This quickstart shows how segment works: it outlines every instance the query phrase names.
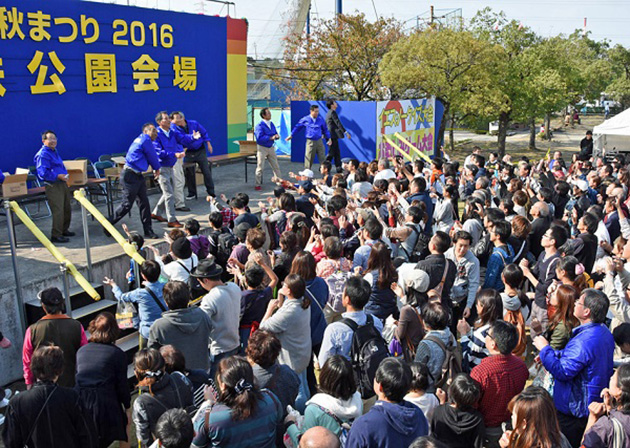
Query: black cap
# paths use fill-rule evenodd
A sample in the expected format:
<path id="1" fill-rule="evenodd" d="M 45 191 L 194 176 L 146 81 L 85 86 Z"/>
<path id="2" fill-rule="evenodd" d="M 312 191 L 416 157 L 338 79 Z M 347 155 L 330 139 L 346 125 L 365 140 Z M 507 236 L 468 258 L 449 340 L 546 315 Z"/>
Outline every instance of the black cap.
<path id="1" fill-rule="evenodd" d="M 190 243 L 187 238 L 182 237 L 175 240 L 171 245 L 171 251 L 176 258 L 180 259 L 189 259 L 192 255 L 192 249 Z"/>
<path id="2" fill-rule="evenodd" d="M 47 288 L 39 292 L 38 297 L 42 304 L 46 306 L 55 306 L 59 305 L 64 302 L 64 298 L 62 293 L 59 289 L 55 287 L 50 287 L 52 288 Z"/>

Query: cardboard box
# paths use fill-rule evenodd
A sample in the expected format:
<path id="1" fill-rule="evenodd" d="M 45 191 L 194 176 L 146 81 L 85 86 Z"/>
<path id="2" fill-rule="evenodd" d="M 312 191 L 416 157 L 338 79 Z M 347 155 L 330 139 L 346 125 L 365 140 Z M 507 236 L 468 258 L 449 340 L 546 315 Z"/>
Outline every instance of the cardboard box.
<path id="1" fill-rule="evenodd" d="M 24 169 L 16 168 L 16 174 L 12 175 L 8 173 L 4 173 L 5 175 L 5 179 L 2 185 L 2 197 L 7 198 L 15 197 L 25 195 L 28 193 L 27 184 L 28 170 Z"/>
<path id="2" fill-rule="evenodd" d="M 244 153 L 251 153 L 256 154 L 257 150 L 257 145 L 256 141 L 244 140 L 246 141 L 238 141 L 239 147 L 239 152 Z"/>
<path id="3" fill-rule="evenodd" d="M 69 176 L 68 183 L 69 186 L 81 186 L 87 184 L 88 177 L 87 168 L 87 160 L 74 160 L 70 161 L 63 161 Z"/>
<path id="4" fill-rule="evenodd" d="M 105 177 L 111 177 L 109 176 L 115 177 L 119 177 L 121 172 L 121 167 L 119 166 L 114 166 L 116 167 L 108 168 L 104 169 L 104 173 Z"/>

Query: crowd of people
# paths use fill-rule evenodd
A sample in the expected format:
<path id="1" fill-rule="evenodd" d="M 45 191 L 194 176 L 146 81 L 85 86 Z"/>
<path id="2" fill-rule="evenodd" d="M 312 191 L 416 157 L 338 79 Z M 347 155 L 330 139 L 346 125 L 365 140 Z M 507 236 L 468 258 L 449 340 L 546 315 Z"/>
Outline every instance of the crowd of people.
<path id="1" fill-rule="evenodd" d="M 625 160 L 595 158 L 584 150 L 567 161 L 559 151 L 541 160 L 513 159 L 475 149 L 462 164 L 444 156 L 405 164 L 400 157 L 363 162 L 346 158 L 333 176 L 330 161 L 320 163 L 320 177 L 308 168 L 281 180 L 274 167 L 275 195 L 253 215 L 248 194 L 212 199 L 207 232 L 195 218 L 168 232 L 169 252 L 163 255 L 150 245 L 142 250 L 153 255 L 139 267 L 140 279 L 129 277 L 128 293 L 107 277 L 104 281 L 120 303 L 134 303 L 141 342 L 133 363 L 139 395 L 132 401 L 124 352 L 115 345 L 119 332 L 116 316 L 103 312 L 90 323 L 87 334 L 78 322 L 64 314 L 64 300 L 58 288 L 44 289 L 39 296 L 46 316 L 27 329 L 22 357 L 27 390 L 9 399 L 3 436 L 6 447 L 106 447 L 116 440 L 123 446 L 134 437 L 128 424 L 132 420 L 140 447 L 336 447 L 567 448 L 630 447 L 630 169 Z M 129 238 L 142 248 L 143 237 L 130 231 Z"/>

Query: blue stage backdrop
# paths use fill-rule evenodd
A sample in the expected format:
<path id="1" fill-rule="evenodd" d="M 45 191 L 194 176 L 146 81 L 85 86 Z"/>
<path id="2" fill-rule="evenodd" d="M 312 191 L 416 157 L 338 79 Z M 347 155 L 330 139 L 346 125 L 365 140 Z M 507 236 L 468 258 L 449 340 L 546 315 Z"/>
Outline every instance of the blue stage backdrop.
<path id="1" fill-rule="evenodd" d="M 351 135 L 351 139 L 346 138 L 339 140 L 341 158 L 348 157 L 356 158 L 361 161 L 371 161 L 374 157 L 376 145 L 376 102 L 339 101 L 337 112 L 344 126 Z M 321 115 L 325 118 L 327 110 L 325 101 L 291 101 L 291 129 L 293 129 L 299 120 L 309 113 L 311 104 L 317 104 Z M 305 151 L 305 134 L 303 130 L 294 136 L 291 142 L 291 162 L 303 162 Z M 319 163 L 316 156 L 315 161 Z"/>
<path id="2" fill-rule="evenodd" d="M 355 158 L 361 161 L 369 162 L 377 158 L 377 143 L 381 134 L 388 134 L 398 130 L 393 126 L 391 130 L 383 125 L 384 121 L 382 117 L 378 117 L 378 110 L 391 102 L 380 102 L 338 101 L 338 107 L 337 112 L 343 124 L 351 135 L 351 139 L 345 138 L 339 141 L 342 158 L 347 157 Z M 309 113 L 311 104 L 318 104 L 321 115 L 325 117 L 327 110 L 325 101 L 291 101 L 291 130 L 300 119 Z M 429 155 L 433 156 L 437 150 L 437 134 L 444 112 L 443 106 L 439 101 L 431 99 L 430 103 L 432 108 L 432 127 L 427 123 L 427 135 L 432 136 L 432 150 Z M 301 131 L 295 135 L 291 141 L 291 162 L 303 162 L 305 151 L 305 133 Z M 407 113 L 403 118 L 393 119 L 392 123 L 398 123 L 400 119 L 408 121 L 408 126 L 417 122 L 406 108 L 402 113 Z M 419 102 L 424 104 L 428 100 L 411 100 L 411 102 Z M 408 148 L 401 144 L 402 148 L 409 152 Z M 402 103 L 406 103 L 410 100 L 401 100 Z"/>
<path id="3" fill-rule="evenodd" d="M 101 154 L 125 152 L 145 122 L 154 122 L 155 113 L 161 110 L 181 110 L 190 118 L 200 121 L 208 130 L 216 154 L 227 153 L 227 27 L 225 18 L 178 13 L 97 3 L 70 1 L 3 0 L 0 4 L 0 117 L 5 126 L 3 146 L 0 150 L 0 170 L 13 172 L 14 168 L 33 165 L 33 156 L 41 145 L 40 131 L 50 128 L 57 133 L 60 155 L 65 159 L 87 157 L 95 162 Z"/>

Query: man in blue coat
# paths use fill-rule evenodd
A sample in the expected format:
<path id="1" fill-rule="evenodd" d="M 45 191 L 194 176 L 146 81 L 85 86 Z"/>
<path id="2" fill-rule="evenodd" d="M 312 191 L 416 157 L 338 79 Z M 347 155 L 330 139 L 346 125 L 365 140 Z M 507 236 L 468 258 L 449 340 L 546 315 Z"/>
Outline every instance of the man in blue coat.
<path id="1" fill-rule="evenodd" d="M 332 145 L 331 136 L 325 121 L 319 114 L 319 107 L 316 105 L 311 105 L 310 110 L 310 114 L 300 119 L 292 131 L 290 136 L 285 141 L 290 141 L 295 133 L 305 129 L 306 139 L 305 162 L 305 169 L 311 169 L 314 159 L 316 151 L 320 164 L 325 161 L 325 148 L 321 137 L 325 136 L 328 145 Z"/>
<path id="2" fill-rule="evenodd" d="M 67 182 L 69 176 L 64 164 L 57 150 L 57 137 L 54 131 L 48 130 L 42 133 L 42 139 L 43 145 L 34 158 L 38 178 L 44 182 L 46 195 L 52 214 L 52 222 L 51 241 L 55 243 L 65 243 L 69 241 L 68 237 L 76 235 L 69 230 L 71 219 L 71 195 Z"/>
<path id="3" fill-rule="evenodd" d="M 144 230 L 144 236 L 150 238 L 159 238 L 152 228 L 150 207 L 145 180 L 143 173 L 148 170 L 149 165 L 153 168 L 155 179 L 159 178 L 161 165 L 153 143 L 157 137 L 157 129 L 153 124 L 147 123 L 142 127 L 142 132 L 132 143 L 125 157 L 125 164 L 120 176 L 120 182 L 123 190 L 121 203 L 115 211 L 110 223 L 114 224 L 121 220 L 131 209 L 133 202 L 137 201 Z M 110 236 L 106 230 L 106 235 Z"/>
<path id="4" fill-rule="evenodd" d="M 574 329 L 571 338 L 563 350 L 555 350 L 549 346 L 547 340 L 541 336 L 536 337 L 533 342 L 540 351 L 539 357 L 546 370 L 550 372 L 554 379 L 554 401 L 557 411 L 561 430 L 574 448 L 579 448 L 589 415 L 588 405 L 593 402 L 602 402 L 601 393 L 608 385 L 613 372 L 613 356 L 615 347 L 614 338 L 604 322 L 609 308 L 609 301 L 604 292 L 590 288 L 584 291 L 574 306 L 574 315 L 580 322 L 580 326 Z"/>
<path id="5" fill-rule="evenodd" d="M 168 221 L 168 227 L 179 228 L 184 227 L 177 219 L 175 215 L 175 188 L 179 186 L 176 181 L 175 171 L 178 160 L 185 157 L 185 151 L 182 147 L 187 147 L 191 145 L 193 140 L 201 137 L 199 132 L 195 131 L 193 135 L 185 134 L 171 130 L 171 121 L 167 111 L 160 111 L 156 116 L 157 129 L 158 133 L 155 142 L 154 142 L 161 165 L 160 174 L 158 181 L 163 194 L 155 207 L 151 217 L 159 222 L 164 222 Z M 161 210 L 165 210 L 168 219 L 166 219 L 160 215 Z M 179 207 L 180 211 L 190 211 L 190 209 Z"/>
<path id="6" fill-rule="evenodd" d="M 260 113 L 262 120 L 257 125 L 255 129 L 255 137 L 257 144 L 257 153 L 256 182 L 255 190 L 261 190 L 265 160 L 268 160 L 274 174 L 275 178 L 281 178 L 281 173 L 278 162 L 276 152 L 275 143 L 280 137 L 273 122 L 271 120 L 271 113 L 269 108 L 263 108 Z"/>
<path id="7" fill-rule="evenodd" d="M 213 149 L 207 131 L 200 123 L 194 120 L 186 119 L 183 112 L 179 111 L 175 111 L 170 114 L 171 122 L 171 129 L 182 134 L 192 134 L 199 131 L 200 138 L 192 141 L 189 146 L 185 146 L 186 152 L 184 163 L 189 164 L 195 164 L 184 169 L 185 182 L 188 193 L 186 199 L 191 200 L 197 197 L 196 176 L 195 177 L 196 166 L 199 166 L 203 176 L 207 195 L 215 197 L 215 192 L 211 166 L 208 161 L 208 153 L 212 155 Z"/>

